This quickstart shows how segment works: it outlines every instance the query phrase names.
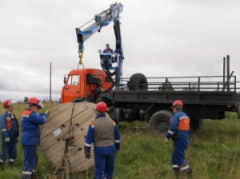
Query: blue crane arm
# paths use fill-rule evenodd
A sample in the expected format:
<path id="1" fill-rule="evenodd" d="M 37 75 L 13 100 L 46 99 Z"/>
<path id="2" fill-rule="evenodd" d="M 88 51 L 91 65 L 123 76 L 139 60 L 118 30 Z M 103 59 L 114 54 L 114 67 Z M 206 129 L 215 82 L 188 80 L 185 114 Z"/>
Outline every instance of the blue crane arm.
<path id="1" fill-rule="evenodd" d="M 120 3 L 114 3 L 116 4 L 111 4 L 109 8 L 103 11 L 99 14 L 95 15 L 94 19 L 91 20 L 85 24 L 78 28 L 76 28 L 76 32 L 78 44 L 78 49 L 80 53 L 83 53 L 84 49 L 84 42 L 95 33 L 98 31 L 99 33 L 101 29 L 101 28 L 108 25 L 113 21 L 115 22 L 119 21 L 119 15 L 123 10 L 123 5 Z M 80 29 L 84 27 L 86 28 L 83 30 Z"/>

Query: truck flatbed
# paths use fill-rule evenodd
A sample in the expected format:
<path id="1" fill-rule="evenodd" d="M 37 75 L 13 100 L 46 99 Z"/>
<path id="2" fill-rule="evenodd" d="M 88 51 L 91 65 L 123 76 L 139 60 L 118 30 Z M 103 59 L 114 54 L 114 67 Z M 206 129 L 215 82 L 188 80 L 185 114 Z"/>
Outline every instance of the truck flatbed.
<path id="1" fill-rule="evenodd" d="M 240 94 L 238 91 L 240 88 L 238 87 L 239 83 L 236 79 L 236 76 L 232 76 L 229 80 L 222 76 L 205 76 L 183 77 L 158 77 L 144 79 L 144 75 L 137 74 L 138 80 L 134 79 L 134 80 L 127 78 L 122 79 L 122 83 L 121 87 L 116 89 L 111 92 L 113 105 L 118 111 L 114 117 L 119 120 L 126 120 L 130 122 L 136 120 L 142 120 L 150 122 L 150 128 L 152 125 L 152 131 L 164 131 L 171 116 L 170 105 L 176 100 L 182 100 L 184 104 L 184 111 L 190 116 L 192 125 L 199 129 L 202 119 L 224 119 L 226 111 L 236 112 L 240 115 Z M 159 126 L 165 122 L 164 127 Z"/>
<path id="2" fill-rule="evenodd" d="M 162 103 L 171 104 L 174 100 L 179 99 L 183 100 L 185 105 L 186 104 L 190 104 L 209 105 L 236 105 L 236 103 L 240 103 L 240 94 L 233 91 L 114 91 L 113 90 L 112 95 L 113 102 L 118 103 L 124 102 L 124 103 L 128 102 L 135 103 Z"/>

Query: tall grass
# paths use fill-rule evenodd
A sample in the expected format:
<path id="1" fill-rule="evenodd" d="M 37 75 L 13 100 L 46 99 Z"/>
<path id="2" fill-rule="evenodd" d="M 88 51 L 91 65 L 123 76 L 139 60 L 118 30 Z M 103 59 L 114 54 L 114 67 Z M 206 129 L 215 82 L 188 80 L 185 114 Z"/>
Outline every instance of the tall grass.
<path id="1" fill-rule="evenodd" d="M 228 119 L 230 120 L 215 121 L 205 120 L 206 126 L 204 130 L 198 131 L 191 135 L 189 148 L 187 151 L 186 158 L 190 165 L 193 169 L 194 179 L 239 179 L 240 177 L 240 137 L 240 122 L 236 119 Z M 170 163 L 172 148 L 172 143 L 166 144 L 163 139 L 149 135 L 148 127 L 146 130 L 141 130 L 134 132 L 129 129 L 123 132 L 122 145 L 122 151 L 117 155 L 116 164 L 115 178 L 130 178 L 135 179 L 139 178 L 144 179 L 167 179 L 172 178 L 171 163 Z"/>
<path id="2" fill-rule="evenodd" d="M 191 136 L 189 149 L 186 152 L 186 158 L 193 170 L 194 179 L 240 179 L 240 122 L 237 118 L 236 114 L 228 113 L 227 114 L 228 119 L 219 121 L 205 120 L 205 129 L 194 132 Z M 164 141 L 164 138 L 150 135 L 150 131 L 146 123 L 142 123 L 140 127 L 138 122 L 128 123 L 120 122 L 119 125 L 122 135 L 121 146 L 121 150 L 116 155 L 114 179 L 167 179 L 172 178 L 171 162 L 172 144 L 171 140 L 167 145 Z M 19 178 L 21 174 L 23 158 L 23 150 L 19 142 L 18 145 L 18 155 L 15 167 L 10 168 L 6 166 L 0 173 L 0 179 L 10 179 Z M 42 179 L 53 178 L 55 169 L 44 157 L 39 149 L 39 162 L 37 170 L 37 178 Z M 87 178 L 92 179 L 93 177 L 93 168 L 91 168 L 87 171 L 79 174 L 75 174 L 74 178 L 83 179 Z M 15 107 L 15 113 L 19 119 L 20 115 L 26 106 L 23 104 L 17 104 Z M 48 108 L 51 109 L 55 104 L 46 103 L 43 111 Z M 4 111 L 1 108 L 1 113 Z"/>
<path id="3" fill-rule="evenodd" d="M 6 164 L 4 164 L 4 166 L 0 168 L 0 179 L 11 179 L 20 178 L 22 172 L 23 156 L 23 147 L 22 147 L 20 142 L 19 142 L 17 144 L 17 156 L 16 161 L 14 167 L 9 167 L 6 162 Z M 51 174 L 54 169 L 54 168 L 44 157 L 40 150 L 41 149 L 38 149 L 38 153 L 39 155 L 37 173 L 38 177 L 35 178 L 47 179 L 50 177 L 47 177 Z M 17 118 L 20 125 L 21 114 L 26 108 L 27 110 L 28 105 L 24 103 L 18 103 L 14 105 L 14 111 L 13 111 Z M 44 105 L 45 107 L 39 111 L 40 113 L 52 108 L 58 104 L 56 103 L 44 103 Z M 0 109 L 0 114 L 1 114 L 6 111 L 4 110 L 6 109 L 2 108 L 2 104 L 0 104 L 1 108 Z M 0 141 L 0 149 L 2 149 L 2 146 Z M 20 136 L 18 140 L 18 141 L 20 141 Z M 21 132 L 21 128 L 20 126 L 20 130 Z"/>

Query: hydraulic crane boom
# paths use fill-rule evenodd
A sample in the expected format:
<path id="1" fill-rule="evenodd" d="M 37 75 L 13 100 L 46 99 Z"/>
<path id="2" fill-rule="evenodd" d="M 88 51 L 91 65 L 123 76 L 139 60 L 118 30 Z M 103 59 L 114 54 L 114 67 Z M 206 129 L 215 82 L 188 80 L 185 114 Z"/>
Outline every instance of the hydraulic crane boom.
<path id="1" fill-rule="evenodd" d="M 101 28 L 110 24 L 112 21 L 117 22 L 119 21 L 119 15 L 123 10 L 123 5 L 120 3 L 114 3 L 116 4 L 111 4 L 109 8 L 103 11 L 99 14 L 95 15 L 94 19 L 91 20 L 80 27 L 78 28 L 76 28 L 77 39 L 79 46 L 79 48 L 78 48 L 81 53 L 83 53 L 84 49 L 84 42 L 96 32 L 100 32 Z M 83 27 L 87 27 L 83 30 L 81 30 L 81 28 L 85 28 Z M 91 22 L 94 21 L 93 23 Z"/>
<path id="2" fill-rule="evenodd" d="M 114 51 L 114 57 L 113 54 L 103 53 L 100 54 L 101 64 L 102 68 L 105 72 L 109 78 L 112 79 L 113 84 L 117 87 L 120 85 L 120 79 L 122 76 L 122 65 L 124 57 L 123 55 L 122 44 L 121 34 L 120 27 L 119 15 L 123 10 L 123 5 L 120 3 L 114 3 L 116 4 L 111 4 L 109 8 L 103 11 L 99 14 L 95 15 L 94 19 L 91 20 L 85 24 L 78 28 L 76 28 L 77 39 L 78 43 L 78 50 L 79 54 L 82 54 L 84 50 L 84 42 L 90 37 L 98 31 L 99 33 L 101 29 L 101 28 L 105 26 L 107 26 L 112 22 L 114 23 L 113 28 L 114 26 L 114 30 L 116 42 L 116 48 Z M 115 75 L 115 81 L 111 78 Z M 113 63 L 116 63 L 116 66 L 112 66 Z M 87 27 L 83 30 L 81 30 L 81 28 L 85 28 L 83 27 Z M 115 70 L 111 73 L 110 70 Z"/>

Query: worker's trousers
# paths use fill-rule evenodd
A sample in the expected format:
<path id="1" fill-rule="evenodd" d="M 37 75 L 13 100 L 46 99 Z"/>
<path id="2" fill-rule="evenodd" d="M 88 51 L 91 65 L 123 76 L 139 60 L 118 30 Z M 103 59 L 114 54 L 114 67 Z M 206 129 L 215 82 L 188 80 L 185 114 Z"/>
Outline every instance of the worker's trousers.
<path id="1" fill-rule="evenodd" d="M 173 141 L 173 147 L 174 149 L 172 155 L 172 166 L 173 170 L 184 170 L 189 168 L 189 167 L 185 159 L 185 151 L 188 147 L 188 143 L 189 143 L 188 139 L 182 139 L 184 140 L 179 140 Z"/>
<path id="2" fill-rule="evenodd" d="M 31 145 L 29 146 L 23 146 L 24 150 L 24 156 L 23 171 L 22 173 L 24 174 L 31 175 L 33 171 L 34 170 L 36 169 L 38 160 L 37 152 L 36 149 L 37 151 L 37 146 L 35 145 Z"/>
<path id="3" fill-rule="evenodd" d="M 113 177 L 114 165 L 115 157 L 115 153 L 110 153 L 112 154 L 99 155 L 101 154 L 95 154 L 94 158 L 95 160 L 95 179 L 112 179 Z"/>
<path id="4" fill-rule="evenodd" d="M 10 138 L 10 142 L 5 142 L 5 139 L 3 135 L 2 138 L 2 150 L 0 156 L 0 163 L 3 163 L 7 158 L 8 155 L 8 163 L 10 164 L 14 164 L 16 158 L 17 152 L 17 136 L 11 137 Z"/>

